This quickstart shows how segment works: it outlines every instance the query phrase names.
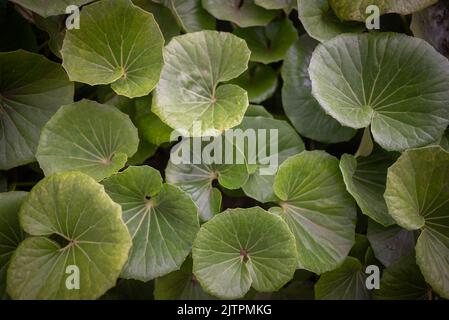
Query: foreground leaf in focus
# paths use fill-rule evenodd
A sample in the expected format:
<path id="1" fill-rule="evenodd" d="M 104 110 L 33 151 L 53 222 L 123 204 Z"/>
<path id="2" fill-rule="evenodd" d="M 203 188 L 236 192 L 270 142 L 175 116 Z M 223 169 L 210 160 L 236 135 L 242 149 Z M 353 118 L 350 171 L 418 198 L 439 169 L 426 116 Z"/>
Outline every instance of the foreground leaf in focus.
<path id="1" fill-rule="evenodd" d="M 320 274 L 334 269 L 344 261 L 354 243 L 355 231 L 356 210 L 354 202 L 346 190 L 338 165 L 338 160 L 322 151 L 305 151 L 286 160 L 279 169 L 273 186 L 276 196 L 281 200 L 279 204 L 281 208 L 272 208 L 273 212 L 278 213 L 287 223 L 295 236 L 298 255 L 298 267 Z"/>
<path id="2" fill-rule="evenodd" d="M 250 52 L 244 40 L 228 33 L 212 31 L 201 31 L 176 37 L 166 46 L 164 55 L 165 63 L 160 80 L 154 94 L 153 99 L 152 111 L 164 122 L 185 136 L 198 136 L 217 135 L 230 128 L 240 123 L 249 104 L 247 92 L 236 85 L 226 84 L 220 85 L 221 82 L 226 82 L 237 77 L 247 69 Z M 195 132 L 192 127 L 199 124 L 201 132 Z"/>
<path id="3" fill-rule="evenodd" d="M 105 192 L 103 187 L 87 175 L 77 172 L 70 172 L 53 175 L 42 180 L 34 187 L 23 204 L 19 213 L 21 226 L 30 236 L 19 245 L 11 260 L 7 276 L 7 290 L 13 299 L 96 299 L 114 285 L 127 258 L 131 240 L 121 216 L 121 209 Z M 79 269 L 79 290 L 69 290 L 70 286 L 76 284 L 76 280 L 68 278 L 75 268 Z"/>
<path id="4" fill-rule="evenodd" d="M 111 175 L 119 170 L 125 165 L 127 158 L 132 156 L 137 150 L 139 141 L 137 131 L 129 117 L 111 106 L 99 104 L 88 100 L 83 100 L 73 104 L 61 107 L 59 110 L 45 126 L 42 132 L 36 157 L 42 169 L 47 176 L 57 172 L 66 171 L 80 171 L 89 175 L 99 181 Z"/>
<path id="5" fill-rule="evenodd" d="M 84 7 L 80 16 L 80 28 L 67 31 L 61 52 L 63 59 L 63 65 L 72 81 L 86 83 L 90 85 L 109 84 L 116 93 L 132 98 L 146 95 L 151 92 L 158 82 L 163 63 L 163 52 L 164 38 L 152 14 L 132 4 L 131 0 L 103 0 Z"/>
<path id="6" fill-rule="evenodd" d="M 193 271 L 195 276 L 206 291 L 221 298 L 231 299 L 243 297 L 249 290 L 251 286 L 259 292 L 268 292 L 278 290 L 292 278 L 297 264 L 295 244 L 295 240 L 284 221 L 278 217 L 258 207 L 247 209 L 230 209 L 218 215 L 202 226 L 193 246 Z"/>
<path id="7" fill-rule="evenodd" d="M 325 111 L 342 124 L 354 128 L 363 128 L 370 125 L 374 140 L 387 151 L 400 151 L 429 144 L 441 136 L 449 123 L 449 86 L 449 61 L 423 40 L 395 33 L 370 33 L 359 35 L 341 35 L 317 47 L 313 54 L 309 70 L 312 82 L 313 94 Z"/>
<path id="8" fill-rule="evenodd" d="M 416 260 L 426 280 L 438 294 L 445 298 L 449 298 L 449 249 L 449 217 L 448 213 L 449 207 L 449 153 L 437 146 L 405 151 L 394 165 L 388 170 L 387 185 L 385 195 L 385 199 L 390 213 L 399 225 L 409 230 L 421 230 L 416 246 Z"/>
<path id="9" fill-rule="evenodd" d="M 73 102 L 74 88 L 61 66 L 39 55 L 20 50 L 11 52 L 0 53 L 0 170 L 7 170 L 15 167 L 33 162 L 41 130 L 44 125 L 58 109 L 62 105 Z"/>
<path id="10" fill-rule="evenodd" d="M 121 205 L 124 222 L 127 226 L 133 242 L 128 258 L 121 275 L 122 278 L 146 281 L 166 274 L 180 268 L 186 257 L 190 252 L 193 241 L 199 228 L 197 208 L 189 196 L 176 187 L 162 183 L 162 178 L 157 170 L 147 166 L 130 167 L 124 171 L 106 179 L 102 182 L 107 192 L 113 201 Z"/>

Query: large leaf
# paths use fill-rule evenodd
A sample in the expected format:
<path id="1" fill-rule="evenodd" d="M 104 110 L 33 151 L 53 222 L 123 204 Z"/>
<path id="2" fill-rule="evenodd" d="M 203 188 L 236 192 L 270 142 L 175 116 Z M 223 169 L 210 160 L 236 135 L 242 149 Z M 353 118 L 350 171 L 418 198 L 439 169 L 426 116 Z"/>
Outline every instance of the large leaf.
<path id="1" fill-rule="evenodd" d="M 280 218 L 257 207 L 247 209 L 230 209 L 218 215 L 202 226 L 193 246 L 193 272 L 204 289 L 212 294 L 222 298 L 230 299 L 243 297 L 247 293 L 251 286 L 259 292 L 268 292 L 278 290 L 292 278 L 297 264 L 295 240 L 288 227 Z"/>
<path id="2" fill-rule="evenodd" d="M 256 138 L 250 143 L 256 145 L 256 161 L 250 162 L 249 147 L 244 150 L 245 155 L 250 168 L 250 174 L 247 181 L 242 187 L 246 195 L 260 202 L 276 201 L 277 199 L 273 190 L 273 185 L 278 166 L 282 164 L 287 158 L 301 152 L 305 149 L 303 141 L 291 126 L 284 120 L 271 119 L 264 117 L 245 117 L 242 123 L 238 128 L 244 130 L 254 130 Z M 269 170 L 269 166 L 270 160 L 277 163 L 270 163 L 275 166 Z M 266 134 L 259 136 L 259 132 L 264 132 L 261 130 L 266 130 Z M 271 131 L 276 131 L 276 135 L 272 135 Z M 265 169 L 268 172 L 261 172 Z M 272 150 L 273 146 L 277 150 Z"/>
<path id="3" fill-rule="evenodd" d="M 423 40 L 394 33 L 369 33 L 361 35 L 341 35 L 317 47 L 313 54 L 309 70 L 312 83 L 313 93 L 325 111 L 344 125 L 355 128 L 363 128 L 370 125 L 374 140 L 386 150 L 399 150 L 426 145 L 434 141 L 442 135 L 449 121 L 449 86 L 449 61 Z"/>
<path id="4" fill-rule="evenodd" d="M 41 130 L 43 126 L 58 109 L 61 105 L 71 103 L 73 99 L 74 88 L 68 79 L 63 69 L 57 64 L 48 60 L 42 56 L 20 50 L 12 52 L 0 53 L 0 170 L 7 170 L 14 167 L 33 162 Z"/>
<path id="5" fill-rule="evenodd" d="M 356 210 L 353 200 L 347 192 L 339 168 L 337 159 L 321 151 L 305 151 L 288 159 L 280 167 L 273 186 L 276 195 L 280 200 L 280 208 L 275 209 L 287 223 L 295 236 L 298 254 L 298 263 L 299 267 L 312 271 L 318 274 L 334 269 L 343 262 L 354 243 L 355 231 Z"/>
<path id="6" fill-rule="evenodd" d="M 251 52 L 250 61 L 260 62 L 266 64 L 282 61 L 287 51 L 297 38 L 297 31 L 289 19 L 282 19 L 280 20 L 275 20 L 265 27 L 239 28 L 234 31 L 234 34 L 242 38 L 246 41 Z"/>
<path id="7" fill-rule="evenodd" d="M 136 152 L 139 143 L 137 131 L 128 116 L 122 113 L 112 106 L 102 105 L 86 99 L 73 104 L 61 107 L 59 110 L 45 126 L 42 132 L 36 156 L 42 169 L 47 176 L 56 172 L 77 170 L 90 175 L 98 181 L 116 172 L 124 166 L 128 158 Z"/>
<path id="8" fill-rule="evenodd" d="M 192 126 L 198 123 L 201 127 L 200 135 L 216 135 L 229 128 L 238 125 L 241 121 L 249 103 L 246 91 L 235 85 L 226 84 L 218 85 L 222 82 L 228 81 L 237 77 L 247 69 L 250 53 L 245 41 L 231 34 L 212 31 L 203 31 L 175 37 L 166 47 L 164 54 L 165 62 L 160 81 L 154 93 L 152 110 L 163 121 L 173 128 L 181 131 L 183 135 L 199 135 L 192 131 Z"/>
<path id="9" fill-rule="evenodd" d="M 233 150 L 233 159 L 232 163 L 226 164 L 227 140 L 223 135 L 210 140 L 201 141 L 197 138 L 184 139 L 178 145 L 174 146 L 171 152 L 171 157 L 166 168 L 165 173 L 166 179 L 168 183 L 178 186 L 189 194 L 198 207 L 200 218 L 204 221 L 209 220 L 214 215 L 221 211 L 221 192 L 213 186 L 215 182 L 224 187 L 233 190 L 238 189 L 244 185 L 248 178 L 248 172 L 243 152 L 234 147 Z M 222 157 L 216 160 L 211 152 L 210 147 L 217 146 L 217 150 L 221 151 Z M 237 161 L 238 157 L 244 160 L 239 163 Z M 178 158 L 184 158 L 180 162 Z"/>
<path id="10" fill-rule="evenodd" d="M 182 266 L 180 270 L 171 273 L 163 277 L 156 279 L 154 292 L 156 300 L 214 300 L 215 298 L 204 291 L 196 278 L 192 272 L 192 258 L 188 257 Z"/>
<path id="11" fill-rule="evenodd" d="M 379 290 L 374 291 L 373 298 L 381 300 L 418 300 L 429 299 L 428 295 L 429 289 L 421 273 L 419 268 L 416 264 L 415 257 L 415 253 L 411 251 L 411 253 L 403 257 L 384 270 L 381 278 Z"/>
<path id="12" fill-rule="evenodd" d="M 333 143 L 346 141 L 352 138 L 356 132 L 354 129 L 341 126 L 337 121 L 330 116 L 326 114 L 319 104 L 312 95 L 312 88 L 308 70 L 312 54 L 318 42 L 306 35 L 302 35 L 296 43 L 291 46 L 285 57 L 281 74 L 283 79 L 282 98 L 283 107 L 286 114 L 289 119 L 301 135 L 314 140 L 326 143 Z"/>
<path id="13" fill-rule="evenodd" d="M 396 225 L 396 226 L 385 227 L 371 220 L 368 223 L 367 236 L 376 257 L 382 264 L 388 267 L 412 251 L 413 251 L 415 244 L 415 238 L 413 232 L 404 229 Z"/>
<path id="14" fill-rule="evenodd" d="M 252 103 L 260 103 L 264 101 L 273 96 L 277 88 L 278 84 L 278 76 L 277 72 L 273 70 L 270 66 L 259 64 L 250 64 L 249 69 L 245 72 L 239 77 L 230 82 L 241 87 L 247 91 L 249 100 Z"/>
<path id="15" fill-rule="evenodd" d="M 9 0 L 16 3 L 34 12 L 35 12 L 41 16 L 45 17 L 64 14 L 66 13 L 66 8 L 72 5 L 81 6 L 93 1 L 95 0 L 54 0 L 50 1 L 46 0 Z"/>
<path id="16" fill-rule="evenodd" d="M 328 0 L 335 11 L 338 17 L 343 20 L 355 20 L 364 22 L 369 14 L 366 10 L 368 6 L 373 5 L 377 6 L 380 10 L 380 14 L 393 13 L 398 13 L 403 15 L 407 15 L 417 11 L 419 11 L 437 2 L 439 0 Z"/>
<path id="17" fill-rule="evenodd" d="M 268 24 L 277 14 L 277 12 L 273 10 L 267 10 L 255 4 L 253 0 L 202 0 L 202 4 L 205 9 L 217 19 L 222 20 L 230 21 L 241 27 L 263 26 Z"/>
<path id="18" fill-rule="evenodd" d="M 114 285 L 126 260 L 131 243 L 130 237 L 121 217 L 121 210 L 119 205 L 113 202 L 105 192 L 103 187 L 88 176 L 78 172 L 56 174 L 46 178 L 38 183 L 32 190 L 23 204 L 19 213 L 21 226 L 31 236 L 21 243 L 12 257 L 7 276 L 7 290 L 13 299 L 96 299 Z M 79 290 L 66 285 L 76 283 L 69 278 L 71 272 L 68 266 L 76 266 L 79 271 Z M 76 272 L 71 275 L 76 276 Z"/>
<path id="19" fill-rule="evenodd" d="M 449 2 L 445 1 L 439 1 L 437 4 L 424 10 L 417 12 L 413 14 L 412 22 L 410 27 L 415 37 L 418 37 L 423 39 L 430 43 L 437 51 L 449 58 L 449 48 L 448 44 L 449 28 Z"/>
<path id="20" fill-rule="evenodd" d="M 19 224 L 19 218 L 18 213 L 23 202 L 27 195 L 27 192 L 9 192 L 5 193 L 0 193 L 0 299 L 7 299 L 6 288 L 6 275 L 8 266 L 12 255 L 21 241 L 24 239 L 24 234 Z"/>
<path id="21" fill-rule="evenodd" d="M 342 33 L 357 32 L 361 32 L 366 28 L 362 24 L 350 22 L 344 22 L 338 19 L 331 8 L 328 0 L 298 0 L 298 8 L 299 18 L 308 34 L 313 38 L 322 42 L 329 40 Z"/>
<path id="22" fill-rule="evenodd" d="M 199 228 L 197 208 L 189 196 L 174 186 L 162 184 L 162 178 L 157 170 L 147 166 L 140 167 L 130 167 L 124 171 L 104 180 L 105 189 L 113 201 L 121 205 L 123 214 L 123 219 L 128 228 L 133 244 L 128 256 L 128 260 L 121 274 L 121 278 L 134 279 L 145 281 L 164 275 L 180 268 L 186 257 L 190 252 L 193 241 Z"/>
<path id="23" fill-rule="evenodd" d="M 163 52 L 164 38 L 155 20 L 153 15 L 138 7 L 133 5 L 130 0 L 103 0 L 84 7 L 80 17 L 81 28 L 67 31 L 61 52 L 63 59 L 63 65 L 72 81 L 84 82 L 91 85 L 110 84 L 114 91 L 121 95 L 132 97 L 144 96 L 151 92 L 158 82 L 163 63 Z"/>
<path id="24" fill-rule="evenodd" d="M 367 157 L 356 157 L 346 154 L 343 155 L 340 162 L 340 167 L 347 190 L 353 196 L 363 213 L 382 225 L 388 226 L 396 223 L 389 213 L 383 195 L 385 191 L 385 186 L 388 167 L 394 163 L 395 159 L 393 155 L 379 150 Z"/>
<path id="25" fill-rule="evenodd" d="M 315 286 L 315 298 L 321 300 L 365 300 L 370 299 L 371 293 L 366 287 L 365 283 L 367 276 L 364 271 L 361 263 L 356 258 L 348 257 L 341 266 L 334 270 L 322 274 Z"/>
<path id="26" fill-rule="evenodd" d="M 154 2 L 158 2 L 164 4 L 168 8 L 169 8 L 177 21 L 178 25 L 186 32 L 193 32 L 200 31 L 206 29 L 215 29 L 215 19 L 206 11 L 204 9 L 201 4 L 201 0 L 153 0 Z"/>
<path id="27" fill-rule="evenodd" d="M 449 217 L 448 213 L 449 207 L 449 153 L 437 146 L 405 151 L 394 165 L 388 170 L 387 185 L 385 195 L 385 199 L 390 213 L 399 225 L 409 230 L 421 230 L 416 246 L 416 256 L 417 262 L 427 282 L 431 285 L 433 289 L 443 297 L 449 298 Z"/>

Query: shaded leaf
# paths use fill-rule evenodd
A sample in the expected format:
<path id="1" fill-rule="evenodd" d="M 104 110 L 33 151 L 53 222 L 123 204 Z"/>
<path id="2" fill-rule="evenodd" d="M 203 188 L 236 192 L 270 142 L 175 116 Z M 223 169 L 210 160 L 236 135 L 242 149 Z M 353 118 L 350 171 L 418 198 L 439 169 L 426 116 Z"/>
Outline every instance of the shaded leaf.
<path id="1" fill-rule="evenodd" d="M 71 5 L 82 6 L 95 0 L 54 0 L 50 1 L 46 0 L 9 0 L 16 3 L 44 17 L 59 15 L 66 13 L 66 8 Z"/>
<path id="2" fill-rule="evenodd" d="M 15 52 L 0 53 L 0 133 L 0 169 L 5 170 L 33 162 L 35 158 L 35 154 L 40 133 L 43 126 L 58 109 L 61 105 L 71 103 L 73 99 L 74 87 L 69 81 L 61 66 L 39 55 L 20 50 Z"/>

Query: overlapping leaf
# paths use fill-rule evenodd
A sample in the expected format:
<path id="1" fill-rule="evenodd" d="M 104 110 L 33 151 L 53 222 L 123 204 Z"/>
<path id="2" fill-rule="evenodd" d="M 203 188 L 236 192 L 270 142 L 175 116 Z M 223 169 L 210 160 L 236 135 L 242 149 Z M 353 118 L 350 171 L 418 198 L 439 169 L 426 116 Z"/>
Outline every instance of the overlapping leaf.
<path id="1" fill-rule="evenodd" d="M 237 77 L 247 69 L 250 52 L 245 42 L 232 34 L 213 31 L 202 31 L 176 37 L 166 46 L 164 56 L 165 62 L 160 81 L 154 93 L 152 110 L 164 122 L 184 135 L 216 135 L 240 123 L 249 103 L 246 91 L 235 85 L 228 84 L 220 85 L 221 82 L 226 82 Z M 196 133 L 191 129 L 195 125 L 199 125 L 201 132 Z"/>
<path id="2" fill-rule="evenodd" d="M 370 125 L 374 140 L 386 150 L 401 150 L 426 145 L 434 141 L 442 135 L 449 121 L 449 108 L 447 104 L 449 97 L 449 89 L 445 84 L 449 82 L 449 61 L 438 53 L 425 41 L 404 35 L 391 33 L 371 33 L 360 35 L 341 35 L 317 47 L 313 54 L 309 70 L 312 82 L 313 94 L 327 113 L 344 125 L 355 128 L 363 128 Z"/>
<path id="3" fill-rule="evenodd" d="M 114 286 L 127 257 L 132 242 L 122 218 L 120 206 L 113 202 L 105 192 L 103 187 L 88 176 L 78 172 L 56 174 L 41 181 L 35 186 L 23 204 L 19 213 L 21 225 L 30 236 L 19 245 L 11 260 L 7 276 L 7 290 L 13 299 L 94 299 L 99 297 L 110 288 Z M 76 285 L 76 281 L 68 278 L 72 273 L 76 278 L 77 272 L 73 273 L 72 269 L 79 270 L 79 289 L 72 289 L 68 284 Z"/>
<path id="4" fill-rule="evenodd" d="M 33 162 L 41 130 L 43 126 L 58 109 L 61 105 L 73 102 L 73 95 L 74 89 L 61 66 L 39 55 L 20 50 L 12 52 L 0 53 L 0 169 L 5 170 L 25 164 Z"/>
<path id="5" fill-rule="evenodd" d="M 24 234 L 19 223 L 19 216 L 18 214 L 21 206 L 27 195 L 27 192 L 9 192 L 5 193 L 0 193 L 0 299 L 7 299 L 6 286 L 6 279 L 7 269 L 12 255 L 21 241 L 24 239 Z"/>
<path id="6" fill-rule="evenodd" d="M 101 180 L 115 173 L 125 165 L 127 158 L 132 156 L 137 150 L 139 141 L 137 131 L 128 116 L 111 106 L 102 105 L 86 99 L 76 103 L 62 107 L 45 126 L 42 132 L 36 156 L 43 171 L 47 175 L 63 171 L 80 171 L 90 175 L 97 180 Z"/>
<path id="7" fill-rule="evenodd" d="M 298 0 L 298 6 L 299 18 L 308 34 L 315 39 L 322 42 L 329 40 L 342 33 L 357 32 L 362 32 L 365 28 L 362 24 L 342 21 L 336 17 L 327 0 Z"/>
<path id="8" fill-rule="evenodd" d="M 102 181 L 106 191 L 115 202 L 121 205 L 123 213 L 123 219 L 128 228 L 133 244 L 128 256 L 128 260 L 122 272 L 122 278 L 134 279 L 145 281 L 162 276 L 180 268 L 186 257 L 190 252 L 193 241 L 199 228 L 197 208 L 189 196 L 176 187 L 162 183 L 162 178 L 157 170 L 147 166 L 140 167 L 130 167 L 124 171 Z"/>
<path id="9" fill-rule="evenodd" d="M 277 12 L 273 10 L 267 10 L 255 4 L 253 0 L 202 0 L 202 4 L 205 9 L 217 19 L 222 20 L 231 21 L 240 27 L 265 26 L 277 15 Z"/>
<path id="10" fill-rule="evenodd" d="M 306 35 L 302 35 L 300 39 L 291 46 L 285 57 L 281 73 L 283 80 L 282 96 L 283 108 L 288 118 L 299 133 L 308 138 L 325 143 L 333 143 L 347 141 L 355 135 L 355 130 L 341 125 L 333 118 L 326 114 L 314 97 L 312 95 L 312 88 L 308 69 L 313 51 L 318 43 Z"/>
<path id="11" fill-rule="evenodd" d="M 79 7 L 86 4 L 95 1 L 93 0 L 54 0 L 50 1 L 46 0 L 10 0 L 44 17 L 66 14 L 67 7 L 75 5 Z"/>
<path id="12" fill-rule="evenodd" d="M 344 261 L 354 242 L 356 212 L 354 203 L 350 196 L 347 192 L 339 169 L 337 159 L 321 151 L 305 151 L 286 160 L 280 167 L 273 186 L 276 196 L 282 201 L 278 202 L 282 208 L 273 208 L 287 223 L 295 236 L 298 254 L 298 266 L 319 274 L 334 269 Z"/>
<path id="13" fill-rule="evenodd" d="M 380 14 L 393 13 L 398 13 L 403 15 L 407 15 L 421 10 L 437 2 L 439 0 L 329 0 L 330 4 L 335 11 L 338 17 L 343 20 L 348 20 L 365 21 L 370 14 L 367 10 L 368 6 L 373 5 L 379 7 Z"/>
<path id="14" fill-rule="evenodd" d="M 394 165 L 388 170 L 387 185 L 385 195 L 385 199 L 390 213 L 399 225 L 409 230 L 421 230 L 416 246 L 416 260 L 426 280 L 438 294 L 449 299 L 449 262 L 447 258 L 449 254 L 449 238 L 448 233 L 449 225 L 448 206 L 449 190 L 449 153 L 437 146 L 405 151 Z"/>
<path id="15" fill-rule="evenodd" d="M 144 96 L 151 92 L 158 82 L 163 63 L 163 52 L 164 38 L 155 20 L 153 15 L 136 6 L 129 0 L 103 0 L 86 6 L 83 10 L 80 17 L 81 28 L 67 30 L 62 50 L 63 64 L 71 80 L 93 85 L 104 84 L 110 84 L 114 91 L 121 95 L 132 97 Z"/>

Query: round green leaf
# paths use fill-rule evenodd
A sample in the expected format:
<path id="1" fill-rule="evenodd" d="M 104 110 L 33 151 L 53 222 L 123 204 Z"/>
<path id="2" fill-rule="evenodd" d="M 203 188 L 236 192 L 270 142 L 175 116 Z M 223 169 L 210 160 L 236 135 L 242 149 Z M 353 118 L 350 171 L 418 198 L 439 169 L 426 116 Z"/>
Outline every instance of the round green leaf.
<path id="1" fill-rule="evenodd" d="M 5 193 L 0 193 L 0 300 L 7 299 L 6 286 L 6 279 L 7 269 L 12 255 L 21 241 L 24 239 L 24 235 L 19 223 L 19 218 L 18 214 L 21 206 L 27 195 L 27 192 L 9 192 Z"/>
<path id="2" fill-rule="evenodd" d="M 155 2 L 159 2 L 163 4 L 170 9 L 178 24 L 185 32 L 194 32 L 204 30 L 206 29 L 211 30 L 215 29 L 215 19 L 206 11 L 204 9 L 201 4 L 201 0 L 152 0 Z"/>
<path id="3" fill-rule="evenodd" d="M 210 140 L 199 141 L 198 138 L 183 139 L 178 145 L 174 146 L 171 152 L 171 157 L 165 171 L 166 181 L 171 184 L 178 186 L 190 195 L 198 207 L 200 218 L 205 222 L 221 211 L 221 192 L 212 185 L 217 181 L 219 185 L 232 190 L 238 189 L 244 185 L 248 178 L 248 172 L 243 153 L 234 147 L 233 151 L 234 159 L 237 160 L 237 152 L 243 161 L 240 164 L 235 161 L 231 164 L 226 164 L 226 140 L 223 135 Z M 222 157 L 216 161 L 208 148 L 221 143 Z M 174 158 L 183 158 L 187 156 L 189 161 L 179 161 Z"/>
<path id="4" fill-rule="evenodd" d="M 439 1 L 437 4 L 424 10 L 414 13 L 412 18 L 412 22 L 410 28 L 413 32 L 414 36 L 425 40 L 431 44 L 437 51 L 449 58 L 449 49 L 447 41 L 449 32 L 449 2 L 445 1 Z"/>
<path id="5" fill-rule="evenodd" d="M 375 290 L 373 296 L 375 299 L 382 300 L 421 300 L 428 299 L 428 287 L 421 273 L 419 268 L 416 264 L 414 251 L 403 257 L 384 270 L 381 278 L 379 290 Z"/>
<path id="6" fill-rule="evenodd" d="M 217 19 L 222 20 L 231 21 L 240 27 L 265 26 L 277 15 L 277 12 L 272 10 L 267 10 L 255 4 L 253 0 L 202 0 L 202 6 Z"/>
<path id="7" fill-rule="evenodd" d="M 366 10 L 368 6 L 373 5 L 377 6 L 380 10 L 380 14 L 394 13 L 398 13 L 402 15 L 407 15 L 421 10 L 437 2 L 439 0 L 329 0 L 330 4 L 335 11 L 338 17 L 342 20 L 355 20 L 364 22 L 371 13 L 367 13 Z"/>
<path id="8" fill-rule="evenodd" d="M 20 50 L 19 51 L 0 53 L 0 170 L 7 170 L 15 167 L 33 162 L 41 130 L 44 125 L 58 109 L 61 105 L 73 102 L 74 86 L 69 81 L 66 74 L 59 64 L 54 63 L 39 55 Z"/>
<path id="9" fill-rule="evenodd" d="M 280 20 L 275 20 L 265 27 L 240 28 L 235 30 L 233 33 L 246 41 L 251 52 L 250 60 L 267 64 L 282 61 L 287 51 L 297 38 L 297 31 L 289 19 L 282 19 Z"/>
<path id="10" fill-rule="evenodd" d="M 182 266 L 180 270 L 171 273 L 163 277 L 156 279 L 154 292 L 156 300 L 214 300 L 215 298 L 204 291 L 196 278 L 192 272 L 192 258 L 188 257 Z"/>
<path id="11" fill-rule="evenodd" d="M 251 286 L 256 290 L 262 292 L 276 291 L 292 279 L 297 263 L 295 244 L 295 240 L 288 227 L 280 218 L 258 207 L 247 209 L 230 209 L 218 215 L 202 226 L 193 246 L 193 270 L 194 274 L 204 289 L 212 294 L 222 298 L 232 299 L 243 297 L 249 290 Z"/>
<path id="12" fill-rule="evenodd" d="M 338 165 L 338 160 L 322 151 L 305 151 L 297 155 L 289 158 L 280 167 L 273 186 L 275 194 L 280 200 L 280 208 L 273 208 L 287 223 L 295 236 L 298 254 L 298 267 L 320 274 L 334 269 L 344 261 L 354 243 L 356 213 L 355 204 L 346 190 Z"/>
<path id="13" fill-rule="evenodd" d="M 75 5 L 79 7 L 95 0 L 54 0 L 50 1 L 46 0 L 9 0 L 16 3 L 44 17 L 66 14 L 66 9 L 68 6 Z"/>
<path id="14" fill-rule="evenodd" d="M 252 103 L 260 103 L 272 97 L 276 90 L 278 85 L 278 76 L 276 71 L 275 71 L 269 66 L 258 64 L 252 64 L 247 71 L 242 74 L 241 76 L 231 81 L 231 83 L 235 84 L 241 87 L 247 91 L 249 100 Z"/>
<path id="15" fill-rule="evenodd" d="M 242 188 L 246 195 L 260 202 L 268 202 L 277 200 L 273 190 L 273 185 L 278 166 L 284 162 L 289 157 L 304 151 L 305 147 L 301 138 L 289 124 L 283 120 L 271 119 L 263 117 L 245 117 L 242 123 L 239 127 L 243 130 L 255 130 L 257 136 L 254 142 L 257 146 L 257 164 L 249 163 L 252 167 L 248 179 Z M 272 172 L 266 172 L 265 174 L 261 172 L 262 168 L 268 169 L 270 161 L 270 157 L 277 160 Z M 265 138 L 261 138 L 257 133 L 262 130 L 266 130 Z M 276 131 L 277 137 L 275 137 L 270 133 L 271 129 Z M 248 162 L 248 149 L 244 150 L 247 161 Z M 270 150 L 270 145 L 274 145 L 277 150 Z M 263 144 L 263 139 L 265 139 L 266 144 Z"/>
<path id="16" fill-rule="evenodd" d="M 369 33 L 360 35 L 341 35 L 317 47 L 313 54 L 309 69 L 312 82 L 313 94 L 325 110 L 342 124 L 354 128 L 363 128 L 370 125 L 374 140 L 386 150 L 399 150 L 426 145 L 434 141 L 442 135 L 449 122 L 449 86 L 449 61 L 438 53 L 425 41 L 404 35 L 392 33 Z"/>
<path id="17" fill-rule="evenodd" d="M 351 128 L 341 126 L 335 119 L 325 113 L 319 104 L 312 95 L 312 88 L 308 70 L 312 54 L 318 42 L 306 35 L 302 35 L 296 43 L 292 45 L 286 54 L 281 73 L 283 79 L 282 98 L 283 107 L 286 114 L 293 125 L 300 134 L 310 139 L 325 143 L 335 143 L 349 140 L 355 135 L 356 131 Z"/>
<path id="18" fill-rule="evenodd" d="M 63 65 L 72 81 L 77 81 L 91 85 L 106 84 L 111 84 L 112 89 L 119 94 L 129 97 L 144 96 L 151 92 L 158 82 L 163 63 L 163 52 L 164 38 L 152 14 L 132 4 L 131 0 L 103 0 L 84 7 L 81 13 L 80 20 L 81 28 L 67 30 L 61 54 L 63 58 Z"/>
<path id="19" fill-rule="evenodd" d="M 385 227 L 369 219 L 367 232 L 367 236 L 376 257 L 384 266 L 388 267 L 397 261 L 402 257 L 413 251 L 415 244 L 415 238 L 413 232 L 404 229 L 398 226 Z"/>
<path id="20" fill-rule="evenodd" d="M 299 18 L 308 34 L 313 38 L 321 42 L 329 40 L 342 33 L 361 32 L 365 29 L 364 25 L 358 23 L 348 22 L 344 22 L 338 19 L 330 6 L 328 0 L 298 0 L 298 8 Z"/>
<path id="21" fill-rule="evenodd" d="M 323 274 L 315 285 L 315 298 L 321 300 L 366 300 L 370 299 L 371 293 L 366 287 L 365 281 L 367 276 L 364 272 L 362 264 L 356 258 L 348 257 L 341 266 L 334 270 Z"/>
<path id="22" fill-rule="evenodd" d="M 120 206 L 113 202 L 105 192 L 103 187 L 88 176 L 78 172 L 54 174 L 42 180 L 34 187 L 23 204 L 19 214 L 21 226 L 31 236 L 21 243 L 12 257 L 7 275 L 7 290 L 13 299 L 96 299 L 114 285 L 127 258 L 131 240 L 122 219 Z M 69 268 L 77 267 L 79 272 L 79 289 L 72 289 L 66 284 L 72 284 Z"/>
<path id="23" fill-rule="evenodd" d="M 448 212 L 449 208 L 449 153 L 437 146 L 405 151 L 398 160 L 388 171 L 385 199 L 390 213 L 399 225 L 410 230 L 421 230 L 416 246 L 416 256 L 417 262 L 426 280 L 441 297 L 449 298 L 449 238 L 448 234 L 449 224 Z"/>
<path id="24" fill-rule="evenodd" d="M 102 182 L 107 192 L 113 201 L 121 205 L 123 214 L 123 219 L 128 228 L 133 244 L 129 253 L 127 262 L 123 269 L 121 276 L 122 278 L 146 281 L 179 269 L 187 256 L 190 252 L 193 241 L 199 228 L 197 208 L 189 196 L 174 186 L 162 184 L 162 178 L 157 170 L 147 166 L 140 167 L 130 167 L 124 171 L 106 179 Z"/>
<path id="25" fill-rule="evenodd" d="M 347 190 L 354 198 L 363 213 L 382 225 L 387 226 L 395 224 L 394 220 L 389 213 L 383 195 L 385 191 L 385 186 L 388 167 L 394 163 L 395 159 L 392 155 L 381 151 L 379 151 L 367 157 L 356 157 L 346 154 L 343 155 L 340 162 L 340 167 Z"/>
<path id="26" fill-rule="evenodd" d="M 127 158 L 133 155 L 137 150 L 139 141 L 137 131 L 128 116 L 122 113 L 112 106 L 102 105 L 86 99 L 73 104 L 61 107 L 58 111 L 45 126 L 42 132 L 36 156 L 42 169 L 47 176 L 57 172 L 77 170 L 87 174 L 99 181 L 111 175 L 119 170 L 125 165 Z"/>
<path id="27" fill-rule="evenodd" d="M 202 31 L 176 37 L 166 46 L 164 54 L 165 62 L 160 81 L 154 93 L 152 110 L 164 122 L 184 135 L 198 135 L 198 133 L 192 132 L 192 126 L 199 123 L 202 131 L 199 135 L 216 135 L 227 129 L 235 126 L 240 123 L 249 104 L 246 91 L 235 85 L 226 84 L 219 86 L 220 82 L 225 82 L 237 77 L 247 69 L 250 52 L 245 41 L 231 34 L 213 31 Z"/>

